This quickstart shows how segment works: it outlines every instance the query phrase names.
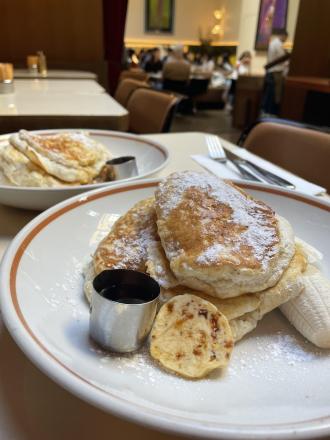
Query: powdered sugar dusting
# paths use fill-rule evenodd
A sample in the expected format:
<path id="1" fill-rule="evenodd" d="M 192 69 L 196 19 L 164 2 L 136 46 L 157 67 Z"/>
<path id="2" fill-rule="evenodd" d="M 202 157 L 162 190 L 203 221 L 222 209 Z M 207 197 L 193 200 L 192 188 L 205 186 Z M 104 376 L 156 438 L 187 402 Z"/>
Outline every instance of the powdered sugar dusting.
<path id="1" fill-rule="evenodd" d="M 158 240 L 151 245 L 147 249 L 148 254 L 147 269 L 148 273 L 159 283 L 161 287 L 167 289 L 178 285 L 178 281 L 171 270 L 168 260 L 167 260 L 161 244 Z"/>
<path id="2" fill-rule="evenodd" d="M 79 131 L 75 132 L 63 132 L 51 134 L 41 135 L 31 135 L 27 132 L 25 130 L 21 130 L 19 133 L 22 139 L 27 140 L 32 139 L 35 143 L 43 140 L 52 141 L 58 141 L 62 142 L 63 140 L 71 142 L 75 142 L 80 144 L 84 147 L 94 149 L 97 142 L 89 136 L 88 132 Z"/>
<path id="3" fill-rule="evenodd" d="M 307 374 L 311 364 L 328 356 L 326 352 L 312 345 L 307 340 L 303 341 L 299 335 L 287 334 L 283 331 L 278 331 L 270 337 L 256 336 L 253 339 L 253 350 L 249 344 L 246 350 L 238 345 L 234 354 L 232 361 L 229 366 L 229 376 L 240 376 L 243 371 L 248 371 L 250 376 L 265 381 L 273 382 L 277 383 L 282 380 L 284 381 L 285 377 L 280 371 L 284 369 L 286 371 L 292 367 L 292 369 L 299 368 L 299 372 L 306 371 Z M 276 365 L 276 368 L 270 368 L 270 365 Z"/>
<path id="4" fill-rule="evenodd" d="M 114 240 L 112 244 L 113 247 L 112 252 L 113 256 L 116 261 L 112 266 L 113 269 L 130 269 L 137 270 L 141 263 L 147 259 L 147 249 L 150 244 L 153 240 L 154 235 L 150 229 L 148 230 L 143 230 L 140 235 L 134 238 L 126 238 L 124 237 Z"/>
<path id="5" fill-rule="evenodd" d="M 225 251 L 225 247 L 218 243 L 207 248 L 202 254 L 198 256 L 196 260 L 198 263 L 205 264 L 214 262 L 218 255 L 219 255 Z"/>
<path id="6" fill-rule="evenodd" d="M 263 267 L 267 266 L 268 261 L 275 253 L 274 244 L 277 240 L 277 231 L 275 226 L 270 224 L 269 216 L 273 214 L 270 208 L 261 202 L 248 198 L 245 194 L 235 190 L 232 186 L 212 175 L 206 173 L 190 171 L 172 174 L 170 178 L 160 183 L 158 192 L 159 196 L 161 209 L 164 216 L 168 216 L 172 210 L 176 208 L 182 200 L 185 192 L 191 188 L 196 188 L 200 191 L 205 193 L 221 203 L 230 207 L 232 211 L 230 222 L 247 228 L 240 235 L 240 242 L 252 248 L 255 258 L 262 263 Z M 221 243 L 212 243 L 212 246 L 208 247 L 204 253 L 198 257 L 198 262 L 206 264 L 216 262 L 220 253 L 224 250 Z M 205 217 L 202 223 L 205 227 L 205 231 L 212 227 L 211 220 Z M 239 244 L 236 244 L 237 247 L 231 250 L 239 250 Z M 171 198 L 165 195 L 171 193 Z"/>
<path id="7" fill-rule="evenodd" d="M 153 203 L 153 199 L 148 199 L 142 201 L 137 204 L 116 222 L 108 236 L 101 242 L 95 254 L 97 268 L 97 272 L 106 268 L 121 269 L 144 270 L 147 257 L 147 247 L 159 239 L 156 231 L 155 214 Z"/>
<path id="8" fill-rule="evenodd" d="M 84 132 L 69 132 L 64 135 L 70 140 L 81 144 L 85 146 L 83 147 L 94 149 L 96 144 L 96 141 L 89 136 L 88 133 Z"/>
<path id="9" fill-rule="evenodd" d="M 299 369 L 300 374 L 309 372 L 311 364 L 327 358 L 328 354 L 321 350 L 314 347 L 307 341 L 302 341 L 299 336 L 285 334 L 282 330 L 266 337 L 257 335 L 253 339 L 253 348 L 250 346 L 246 348 L 238 346 L 234 349 L 232 358 L 226 371 L 217 370 L 194 384 L 213 384 L 217 382 L 222 383 L 244 377 L 264 382 L 277 383 L 287 381 L 287 374 L 293 374 L 295 369 Z M 158 383 L 166 377 L 167 384 L 173 386 L 179 386 L 184 383 L 193 384 L 185 379 L 166 372 L 150 357 L 148 342 L 143 347 L 136 352 L 124 354 L 107 353 L 102 350 L 91 347 L 90 350 L 98 354 L 101 364 L 111 366 L 119 373 L 125 375 L 133 374 L 136 380 L 141 380 L 147 387 L 152 383 Z"/>

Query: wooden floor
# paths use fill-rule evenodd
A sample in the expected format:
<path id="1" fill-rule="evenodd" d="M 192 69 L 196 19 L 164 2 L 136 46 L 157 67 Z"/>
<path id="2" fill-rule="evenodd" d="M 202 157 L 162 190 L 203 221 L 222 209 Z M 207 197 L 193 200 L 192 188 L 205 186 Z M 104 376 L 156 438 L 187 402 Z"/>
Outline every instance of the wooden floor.
<path id="1" fill-rule="evenodd" d="M 212 133 L 220 136 L 231 142 L 236 143 L 240 135 L 240 131 L 232 127 L 231 122 L 231 114 L 226 110 L 199 110 L 195 115 L 182 115 L 180 114 L 176 115 L 172 123 L 171 132 L 175 132 L 198 131 Z"/>

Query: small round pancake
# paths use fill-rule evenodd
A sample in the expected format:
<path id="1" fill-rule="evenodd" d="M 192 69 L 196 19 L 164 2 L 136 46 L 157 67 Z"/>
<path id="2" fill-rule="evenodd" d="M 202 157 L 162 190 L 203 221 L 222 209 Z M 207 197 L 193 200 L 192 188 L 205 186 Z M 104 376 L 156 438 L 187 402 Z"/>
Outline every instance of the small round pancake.
<path id="1" fill-rule="evenodd" d="M 175 297 L 162 306 L 156 318 L 151 334 L 150 352 L 152 357 L 158 361 L 166 369 L 177 374 L 190 379 L 202 378 L 215 369 L 225 367 L 228 363 L 234 344 L 231 329 L 227 320 L 213 304 L 194 295 L 184 294 Z"/>
<path id="2" fill-rule="evenodd" d="M 94 268 L 96 276 L 102 271 L 108 269 L 125 269 L 136 270 L 142 272 L 146 272 L 147 251 L 148 246 L 154 241 L 158 240 L 156 225 L 156 216 L 154 206 L 154 198 L 150 197 L 137 203 L 116 221 L 108 235 L 101 241 L 97 248 L 93 257 Z"/>

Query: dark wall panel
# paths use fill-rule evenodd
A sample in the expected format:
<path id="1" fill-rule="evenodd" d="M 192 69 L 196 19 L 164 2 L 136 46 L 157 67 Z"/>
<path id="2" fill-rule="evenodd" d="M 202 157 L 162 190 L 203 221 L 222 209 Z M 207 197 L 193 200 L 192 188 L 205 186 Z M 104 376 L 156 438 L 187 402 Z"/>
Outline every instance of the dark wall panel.
<path id="1" fill-rule="evenodd" d="M 330 77 L 330 26 L 329 22 L 330 16 L 330 0 L 301 0 L 297 22 L 293 50 L 290 65 L 290 76 L 303 76 L 326 77 Z"/>
<path id="2" fill-rule="evenodd" d="M 1 0 L 0 5 L 0 61 L 11 61 L 17 64 L 24 64 L 27 54 L 33 53 L 43 49 L 49 62 L 57 65 L 70 63 L 85 64 L 96 62 L 104 59 L 103 40 L 103 23 L 102 0 Z"/>

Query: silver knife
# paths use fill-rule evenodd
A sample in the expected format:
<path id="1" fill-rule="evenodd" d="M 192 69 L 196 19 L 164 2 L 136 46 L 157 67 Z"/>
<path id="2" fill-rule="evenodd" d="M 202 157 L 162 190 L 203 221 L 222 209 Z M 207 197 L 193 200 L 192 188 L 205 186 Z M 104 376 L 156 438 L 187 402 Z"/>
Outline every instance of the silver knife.
<path id="1" fill-rule="evenodd" d="M 238 156 L 229 150 L 225 148 L 225 152 L 228 159 L 235 164 L 242 174 L 248 176 L 250 173 L 255 179 L 265 183 L 269 183 L 274 184 L 291 189 L 295 189 L 295 185 L 281 177 L 276 175 L 271 172 L 266 170 L 251 162 Z"/>

